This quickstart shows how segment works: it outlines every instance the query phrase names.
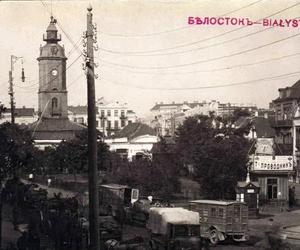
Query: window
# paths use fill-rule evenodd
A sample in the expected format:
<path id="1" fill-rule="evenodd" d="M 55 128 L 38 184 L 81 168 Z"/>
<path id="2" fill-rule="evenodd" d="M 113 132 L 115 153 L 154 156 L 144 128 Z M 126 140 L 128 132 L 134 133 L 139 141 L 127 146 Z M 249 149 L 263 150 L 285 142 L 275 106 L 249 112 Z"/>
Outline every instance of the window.
<path id="1" fill-rule="evenodd" d="M 114 121 L 114 128 L 117 129 L 118 129 L 118 121 Z"/>
<path id="2" fill-rule="evenodd" d="M 268 178 L 267 181 L 267 191 L 268 199 L 277 199 L 278 187 L 278 179 L 276 178 Z"/>
<path id="3" fill-rule="evenodd" d="M 212 217 L 216 217 L 216 208 L 211 208 L 211 215 Z"/>
<path id="4" fill-rule="evenodd" d="M 111 121 L 107 121 L 107 125 L 108 129 L 111 129 Z"/>
<path id="5" fill-rule="evenodd" d="M 79 117 L 78 119 L 77 117 L 77 123 L 82 124 L 84 124 L 84 118 L 83 117 Z"/>
<path id="6" fill-rule="evenodd" d="M 111 114 L 111 110 L 107 110 L 107 116 L 109 116 L 110 118 Z"/>
<path id="7" fill-rule="evenodd" d="M 58 100 L 55 96 L 53 99 L 52 97 L 51 109 L 52 107 L 52 116 L 58 115 Z"/>
<path id="8" fill-rule="evenodd" d="M 240 206 L 238 205 L 234 205 L 234 217 L 236 218 L 240 216 Z"/>
<path id="9" fill-rule="evenodd" d="M 125 111 L 123 110 L 121 110 L 121 117 L 125 117 Z"/>
<path id="10" fill-rule="evenodd" d="M 174 228 L 174 237 L 186 236 L 190 235 L 189 234 L 188 226 L 186 225 L 175 225 Z"/>
<path id="11" fill-rule="evenodd" d="M 114 116 L 117 117 L 118 115 L 118 110 L 114 110 Z"/>
<path id="12" fill-rule="evenodd" d="M 219 208 L 219 212 L 218 216 L 221 218 L 225 217 L 224 216 L 224 209 L 223 208 Z"/>
<path id="13" fill-rule="evenodd" d="M 101 110 L 101 117 L 104 117 L 105 115 L 105 110 Z"/>
<path id="14" fill-rule="evenodd" d="M 52 98 L 52 109 L 55 108 L 57 108 L 58 104 L 58 102 L 57 98 L 53 97 L 55 98 Z"/>
<path id="15" fill-rule="evenodd" d="M 123 118 L 121 121 L 121 127 L 124 127 L 125 125 L 125 120 Z"/>

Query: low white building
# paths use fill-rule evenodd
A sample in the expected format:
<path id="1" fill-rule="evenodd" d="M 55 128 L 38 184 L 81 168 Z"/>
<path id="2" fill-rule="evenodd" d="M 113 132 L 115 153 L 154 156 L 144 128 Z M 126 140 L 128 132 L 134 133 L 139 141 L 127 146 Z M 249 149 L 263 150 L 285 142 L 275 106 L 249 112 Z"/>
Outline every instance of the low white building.
<path id="1" fill-rule="evenodd" d="M 127 157 L 130 160 L 141 157 L 152 157 L 150 152 L 152 149 L 154 144 L 158 142 L 158 138 L 155 131 L 147 125 L 140 123 L 130 123 L 114 135 L 104 140 L 109 146 L 111 151 L 118 153 L 123 157 Z"/>

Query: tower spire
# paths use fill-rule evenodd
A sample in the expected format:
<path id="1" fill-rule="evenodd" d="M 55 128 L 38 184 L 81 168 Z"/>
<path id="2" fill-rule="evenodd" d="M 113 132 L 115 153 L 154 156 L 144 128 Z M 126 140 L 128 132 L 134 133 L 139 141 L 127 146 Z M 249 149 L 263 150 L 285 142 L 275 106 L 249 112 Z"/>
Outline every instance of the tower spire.
<path id="1" fill-rule="evenodd" d="M 46 32 L 46 36 L 47 37 L 43 36 L 43 40 L 47 42 L 48 43 L 58 43 L 56 42 L 61 41 L 61 36 L 58 37 L 57 31 L 58 32 L 56 25 L 57 21 L 51 14 L 50 19 L 50 23 L 47 28 Z"/>

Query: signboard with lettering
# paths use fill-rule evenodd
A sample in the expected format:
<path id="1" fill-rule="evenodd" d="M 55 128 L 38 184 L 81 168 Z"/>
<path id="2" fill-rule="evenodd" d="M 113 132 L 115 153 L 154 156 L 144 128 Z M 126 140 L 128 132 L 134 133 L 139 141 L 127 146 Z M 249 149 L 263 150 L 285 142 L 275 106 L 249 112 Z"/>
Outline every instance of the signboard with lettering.
<path id="1" fill-rule="evenodd" d="M 256 156 L 254 157 L 253 168 L 254 171 L 292 171 L 293 169 L 293 157 L 291 156 L 270 156 L 267 155 L 263 156 Z"/>

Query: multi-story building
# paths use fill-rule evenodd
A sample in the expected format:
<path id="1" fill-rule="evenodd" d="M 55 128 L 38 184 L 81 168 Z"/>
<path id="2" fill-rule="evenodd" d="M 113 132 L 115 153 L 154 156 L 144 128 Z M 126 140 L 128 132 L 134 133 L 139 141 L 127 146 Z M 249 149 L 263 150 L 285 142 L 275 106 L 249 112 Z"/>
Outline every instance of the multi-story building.
<path id="1" fill-rule="evenodd" d="M 275 115 L 274 128 L 276 132 L 275 142 L 281 147 L 283 152 L 287 154 L 293 155 L 295 161 L 294 163 L 296 167 L 296 180 L 299 181 L 300 169 L 300 156 L 299 152 L 300 140 L 300 114 L 299 110 L 300 98 L 300 79 L 295 84 L 290 87 L 282 88 L 278 89 L 279 93 L 279 97 L 273 101 L 270 105 L 275 111 Z"/>
<path id="2" fill-rule="evenodd" d="M 83 106 L 77 105 L 79 106 L 68 106 L 68 116 L 71 121 L 87 126 L 88 124 L 88 117 L 87 106 Z M 98 116 L 98 110 L 96 106 L 96 124 L 98 128 L 100 121 L 100 120 Z"/>
<path id="3" fill-rule="evenodd" d="M 223 104 L 214 100 L 209 102 L 204 101 L 200 102 L 196 101 L 192 102 L 174 103 L 176 102 L 169 103 L 165 103 L 161 102 L 156 104 L 151 110 L 151 111 L 155 119 L 151 122 L 151 126 L 156 130 L 159 135 L 174 135 L 174 133 L 179 124 L 181 124 L 188 117 L 193 116 L 198 114 L 207 115 L 214 114 L 214 115 L 223 117 L 227 116 L 232 115 L 235 110 L 239 109 L 243 109 L 252 112 L 258 109 L 255 105 L 246 104 L 231 104 L 229 103 Z"/>
<path id="4" fill-rule="evenodd" d="M 99 117 L 99 124 L 98 128 L 105 136 L 109 136 L 115 133 L 123 128 L 128 124 L 136 122 L 137 118 L 136 114 L 133 110 L 129 109 L 128 104 L 126 103 L 121 103 L 117 101 L 106 101 L 103 97 L 99 99 L 98 98 L 97 105 L 99 114 L 98 115 L 97 120 Z"/>
<path id="5" fill-rule="evenodd" d="M 300 102 L 300 80 L 291 87 L 282 88 L 278 89 L 279 93 L 279 97 L 274 100 L 271 105 L 275 111 L 275 121 L 274 126 L 276 133 L 276 143 L 281 144 L 285 151 L 291 153 L 292 151 L 293 136 L 292 132 L 293 122 L 294 116 Z M 298 137 L 299 135 L 299 131 L 297 131 Z M 296 143 L 299 145 L 299 142 Z"/>

